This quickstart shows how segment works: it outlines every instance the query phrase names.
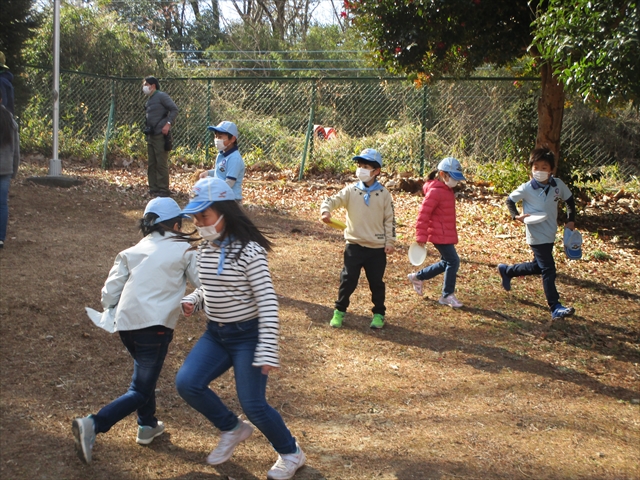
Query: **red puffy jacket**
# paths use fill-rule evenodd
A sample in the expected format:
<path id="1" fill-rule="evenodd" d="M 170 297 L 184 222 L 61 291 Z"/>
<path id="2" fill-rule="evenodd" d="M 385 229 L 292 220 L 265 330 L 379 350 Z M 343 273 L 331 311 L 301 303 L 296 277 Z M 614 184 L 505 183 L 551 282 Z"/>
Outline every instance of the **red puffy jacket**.
<path id="1" fill-rule="evenodd" d="M 422 243 L 430 242 L 434 244 L 458 244 L 458 239 L 456 225 L 455 196 L 452 189 L 442 182 L 438 180 L 430 180 L 425 183 L 423 188 L 425 196 L 422 204 L 420 208 L 416 224 L 416 238 L 417 242 Z"/>

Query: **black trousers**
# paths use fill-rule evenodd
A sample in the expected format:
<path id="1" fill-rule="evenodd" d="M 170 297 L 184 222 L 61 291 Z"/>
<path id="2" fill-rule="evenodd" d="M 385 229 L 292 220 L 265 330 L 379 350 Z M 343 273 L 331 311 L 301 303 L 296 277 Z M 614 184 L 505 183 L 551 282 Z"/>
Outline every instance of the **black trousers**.
<path id="1" fill-rule="evenodd" d="M 371 299 L 374 306 L 371 311 L 375 314 L 385 315 L 385 285 L 383 278 L 386 266 L 386 254 L 383 248 L 369 248 L 354 244 L 347 244 L 344 253 L 344 266 L 340 278 L 341 281 L 338 294 L 338 299 L 335 304 L 335 309 L 346 312 L 350 302 L 350 297 L 357 287 L 361 270 L 364 268 L 371 292 Z"/>

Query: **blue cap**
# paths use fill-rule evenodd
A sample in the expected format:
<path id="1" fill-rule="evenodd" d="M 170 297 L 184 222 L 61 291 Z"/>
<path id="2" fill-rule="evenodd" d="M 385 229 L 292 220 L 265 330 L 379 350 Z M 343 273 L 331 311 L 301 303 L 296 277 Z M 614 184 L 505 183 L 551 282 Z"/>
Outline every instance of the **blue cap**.
<path id="1" fill-rule="evenodd" d="M 382 161 L 382 157 L 380 153 L 375 149 L 367 148 L 362 151 L 359 155 L 353 157 L 353 160 L 362 160 L 370 162 L 377 163 L 381 169 L 383 164 Z"/>
<path id="2" fill-rule="evenodd" d="M 238 129 L 235 123 L 228 121 L 222 121 L 216 126 L 208 126 L 208 130 L 220 133 L 225 133 L 234 136 L 238 139 L 239 135 Z"/>
<path id="3" fill-rule="evenodd" d="M 149 213 L 153 213 L 159 216 L 153 223 L 157 224 L 167 220 L 179 217 L 184 217 L 180 208 L 176 201 L 168 197 L 158 197 L 149 201 L 145 209 L 143 216 Z"/>
<path id="4" fill-rule="evenodd" d="M 563 240 L 564 248 L 564 252 L 568 259 L 573 260 L 580 259 L 582 256 L 582 251 L 581 246 L 583 241 L 582 236 L 580 232 L 576 230 L 571 230 L 565 226 Z"/>
<path id="5" fill-rule="evenodd" d="M 462 173 L 462 168 L 460 162 L 456 158 L 452 157 L 447 157 L 440 162 L 437 167 L 438 171 L 443 171 L 449 174 L 452 179 L 458 181 L 467 180 Z"/>
<path id="6" fill-rule="evenodd" d="M 193 187 L 190 193 L 190 201 L 181 212 L 184 214 L 191 214 L 200 213 L 217 201 L 235 200 L 235 196 L 233 191 L 226 181 L 213 177 L 208 177 L 198 181 Z"/>

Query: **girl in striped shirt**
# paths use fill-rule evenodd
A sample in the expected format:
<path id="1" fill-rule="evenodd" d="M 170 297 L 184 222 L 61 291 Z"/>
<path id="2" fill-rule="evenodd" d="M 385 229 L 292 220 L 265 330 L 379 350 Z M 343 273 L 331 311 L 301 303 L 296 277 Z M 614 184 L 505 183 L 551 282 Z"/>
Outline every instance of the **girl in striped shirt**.
<path id="1" fill-rule="evenodd" d="M 278 304 L 266 258 L 272 244 L 251 221 L 235 198 L 233 192 L 225 181 L 211 176 L 198 181 L 193 188 L 190 202 L 182 212 L 193 216 L 199 234 L 205 240 L 198 248 L 198 267 L 201 287 L 182 299 L 183 313 L 188 316 L 203 309 L 208 320 L 206 330 L 186 358 L 176 377 L 176 386 L 179 393 L 188 404 L 201 413 L 222 432 L 218 445 L 207 458 L 208 464 L 217 465 L 227 461 L 231 457 L 236 446 L 251 435 L 254 429 L 249 422 L 240 420 L 208 386 L 233 366 L 237 393 L 243 410 L 250 422 L 265 435 L 280 456 L 268 473 L 268 479 L 290 479 L 305 462 L 305 455 L 286 426 L 281 416 L 266 400 L 266 386 L 269 372 L 279 367 L 278 337 L 279 333 Z"/>

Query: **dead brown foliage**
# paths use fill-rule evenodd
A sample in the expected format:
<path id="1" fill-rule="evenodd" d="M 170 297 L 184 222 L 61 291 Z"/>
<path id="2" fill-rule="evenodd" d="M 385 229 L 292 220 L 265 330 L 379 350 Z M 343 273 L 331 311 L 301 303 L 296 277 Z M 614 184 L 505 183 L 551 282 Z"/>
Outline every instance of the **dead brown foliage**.
<path id="1" fill-rule="evenodd" d="M 442 278 L 428 283 L 424 298 L 417 297 L 405 279 L 411 268 L 405 256 L 421 197 L 400 192 L 394 194 L 400 237 L 398 252 L 390 256 L 386 277 L 388 296 L 387 326 L 381 331 L 370 331 L 370 297 L 364 279 L 354 296 L 343 330 L 328 327 L 342 264 L 343 239 L 317 220 L 320 200 L 342 186 L 325 181 L 291 182 L 292 173 L 254 171 L 247 182 L 245 203 L 258 223 L 268 228 L 277 246 L 269 260 L 281 304 L 283 369 L 270 379 L 268 395 L 308 455 L 308 465 L 297 474 L 297 479 L 639 479 L 640 259 L 637 244 L 627 241 L 638 226 L 638 209 L 622 224 L 614 206 L 595 208 L 577 223 L 585 233 L 585 260 L 569 263 L 558 249 L 559 288 L 563 301 L 576 307 L 575 317 L 550 323 L 539 278 L 515 279 L 510 294 L 501 290 L 496 263 L 521 261 L 530 257 L 521 228 L 510 223 L 502 200 L 473 185 L 459 198 L 459 219 L 461 266 L 457 294 L 466 306 L 457 312 L 437 304 Z M 203 461 L 217 441 L 217 431 L 178 397 L 173 384 L 175 373 L 204 327 L 204 318 L 181 319 L 158 386 L 158 417 L 165 422 L 168 431 L 147 448 L 135 444 L 136 423 L 133 415 L 97 439 L 92 465 L 84 465 L 75 457 L 70 420 L 94 412 L 127 390 L 132 363 L 118 338 L 94 327 L 84 313 L 84 306 L 99 307 L 100 290 L 116 253 L 140 240 L 135 224 L 146 203 L 144 171 L 103 171 L 68 164 L 64 173 L 81 177 L 85 184 L 69 189 L 48 188 L 25 181 L 28 175 L 47 173 L 41 164 L 26 163 L 11 188 L 9 233 L 5 248 L 0 253 L 1 375 L 0 478 L 9 479 L 263 479 L 276 454 L 259 433 L 240 446 L 230 461 L 215 469 Z M 211 384 L 240 414 L 231 373 Z M 194 172 L 172 172 L 178 202 L 183 205 Z M 610 259 L 597 262 L 589 252 L 603 251 Z"/>

